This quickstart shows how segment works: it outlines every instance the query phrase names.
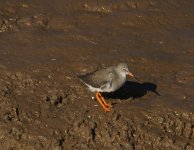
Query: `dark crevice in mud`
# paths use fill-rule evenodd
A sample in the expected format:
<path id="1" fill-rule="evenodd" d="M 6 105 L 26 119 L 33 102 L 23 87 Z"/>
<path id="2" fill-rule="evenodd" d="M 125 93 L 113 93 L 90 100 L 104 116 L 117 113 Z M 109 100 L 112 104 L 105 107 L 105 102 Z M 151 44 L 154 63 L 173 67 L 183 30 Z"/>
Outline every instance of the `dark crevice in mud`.
<path id="1" fill-rule="evenodd" d="M 134 134 L 135 136 L 135 131 L 131 125 L 130 126 L 130 132 L 128 129 L 128 133 L 129 131 L 131 136 L 129 138 L 130 143 L 133 150 L 137 149 L 136 148 L 135 143 L 135 138 Z"/>
<path id="2" fill-rule="evenodd" d="M 47 96 L 45 99 L 46 102 L 50 101 L 50 98 Z"/>
<path id="3" fill-rule="evenodd" d="M 21 112 L 19 108 L 17 106 L 15 110 L 16 111 L 16 115 L 19 121 L 20 121 L 20 114 Z"/>
<path id="4" fill-rule="evenodd" d="M 131 146 L 131 149 L 134 150 L 136 149 L 135 142 L 135 138 L 136 132 L 132 124 L 128 123 L 128 128 L 127 129 L 128 135 L 127 140 Z"/>
<path id="5" fill-rule="evenodd" d="M 7 120 L 11 122 L 14 117 L 15 116 L 12 116 L 10 112 L 8 112 L 3 115 L 5 120 Z"/>
<path id="6" fill-rule="evenodd" d="M 68 88 L 68 90 L 64 92 L 62 91 L 60 92 L 55 89 L 52 90 L 48 93 L 49 94 L 43 97 L 46 102 L 51 104 L 51 105 L 55 106 L 68 105 L 66 104 L 70 103 L 70 97 L 69 99 L 70 93 L 71 92 Z"/>
<path id="7" fill-rule="evenodd" d="M 6 97 L 9 97 L 12 93 L 13 95 L 13 91 L 9 85 L 8 85 L 6 86 L 5 86 L 3 90 L 1 90 L 2 95 Z"/>
<path id="8" fill-rule="evenodd" d="M 91 128 L 92 140 L 94 141 L 96 136 L 95 129 L 96 128 L 92 129 Z"/>
<path id="9" fill-rule="evenodd" d="M 58 96 L 54 104 L 55 106 L 61 103 L 62 103 L 62 98 L 63 100 L 62 96 Z"/>
<path id="10" fill-rule="evenodd" d="M 58 146 L 62 149 L 64 149 L 64 138 L 62 138 L 58 140 Z"/>

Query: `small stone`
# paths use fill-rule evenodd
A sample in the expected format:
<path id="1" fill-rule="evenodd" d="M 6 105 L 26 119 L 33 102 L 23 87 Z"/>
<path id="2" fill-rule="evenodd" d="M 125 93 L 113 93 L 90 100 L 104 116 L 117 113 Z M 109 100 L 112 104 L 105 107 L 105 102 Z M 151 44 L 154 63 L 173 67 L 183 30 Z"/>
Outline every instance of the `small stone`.
<path id="1" fill-rule="evenodd" d="M 189 97 L 185 96 L 182 98 L 186 100 L 186 99 Z"/>
<path id="2" fill-rule="evenodd" d="M 29 6 L 26 4 L 25 4 L 20 5 L 24 8 L 28 8 Z"/>

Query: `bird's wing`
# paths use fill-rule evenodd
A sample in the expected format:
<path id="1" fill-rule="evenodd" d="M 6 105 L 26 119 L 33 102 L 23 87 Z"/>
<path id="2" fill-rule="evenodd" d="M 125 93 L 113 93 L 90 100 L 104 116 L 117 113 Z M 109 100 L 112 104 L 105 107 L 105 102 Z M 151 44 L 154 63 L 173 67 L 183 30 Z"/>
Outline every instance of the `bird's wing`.
<path id="1" fill-rule="evenodd" d="M 92 80 L 93 73 L 94 74 L 99 71 L 97 70 L 94 71 L 83 75 L 77 75 L 78 78 L 83 82 L 90 85 L 94 86 Z"/>
<path id="2" fill-rule="evenodd" d="M 108 82 L 100 86 L 101 91 L 102 90 L 109 89 L 112 85 L 112 81 Z"/>
<path id="3" fill-rule="evenodd" d="M 95 71 L 91 73 L 85 75 L 79 76 L 80 79 L 86 83 L 92 86 L 93 87 L 100 88 L 100 87 L 104 88 L 111 85 L 110 82 L 111 84 L 114 74 L 114 69 L 112 67 L 108 67 L 108 68 L 100 70 Z"/>
<path id="4" fill-rule="evenodd" d="M 101 84 L 100 89 L 104 90 L 107 89 L 111 88 L 113 79 L 114 78 L 114 74 L 111 72 L 109 72 L 104 80 L 104 82 L 105 83 Z"/>
<path id="5" fill-rule="evenodd" d="M 112 76 L 113 68 L 112 67 L 108 67 L 110 68 L 103 69 L 96 72 L 91 76 L 91 81 L 92 79 L 93 83 L 99 87 L 111 81 L 112 79 L 113 74 Z"/>

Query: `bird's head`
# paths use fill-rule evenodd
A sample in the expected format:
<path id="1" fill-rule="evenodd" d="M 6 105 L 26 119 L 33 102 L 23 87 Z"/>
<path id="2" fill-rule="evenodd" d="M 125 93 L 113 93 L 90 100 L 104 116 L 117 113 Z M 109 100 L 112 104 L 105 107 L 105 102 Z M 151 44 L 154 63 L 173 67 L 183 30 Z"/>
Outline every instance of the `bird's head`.
<path id="1" fill-rule="evenodd" d="M 129 73 L 128 65 L 125 63 L 121 63 L 119 64 L 118 64 L 117 68 L 121 74 L 125 75 L 129 75 L 130 77 L 134 77 L 134 76 L 130 71 Z"/>

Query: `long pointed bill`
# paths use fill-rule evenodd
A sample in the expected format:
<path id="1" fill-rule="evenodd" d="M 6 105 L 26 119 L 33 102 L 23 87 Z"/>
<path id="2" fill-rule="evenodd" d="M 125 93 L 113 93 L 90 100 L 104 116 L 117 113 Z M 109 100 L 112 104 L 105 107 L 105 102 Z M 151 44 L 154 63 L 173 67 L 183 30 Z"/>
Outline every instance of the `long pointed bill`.
<path id="1" fill-rule="evenodd" d="M 133 75 L 133 74 L 129 72 L 128 75 L 134 78 L 138 81 L 139 81 L 139 79 Z"/>
<path id="2" fill-rule="evenodd" d="M 129 72 L 128 75 L 134 78 L 134 75 L 133 74 Z"/>

